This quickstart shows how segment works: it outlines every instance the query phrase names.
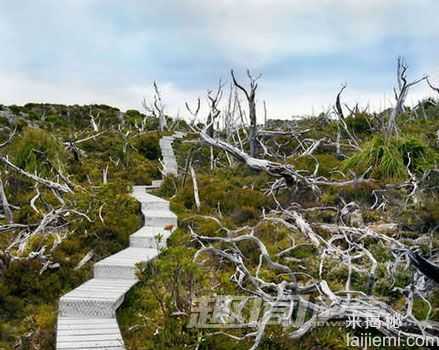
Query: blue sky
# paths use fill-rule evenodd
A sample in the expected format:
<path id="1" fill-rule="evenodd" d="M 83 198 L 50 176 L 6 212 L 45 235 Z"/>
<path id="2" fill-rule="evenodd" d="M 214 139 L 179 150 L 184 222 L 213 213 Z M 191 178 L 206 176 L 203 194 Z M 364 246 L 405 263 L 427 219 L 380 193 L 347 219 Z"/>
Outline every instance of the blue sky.
<path id="1" fill-rule="evenodd" d="M 158 81 L 169 112 L 185 114 L 184 103 L 206 95 L 207 89 L 216 87 L 218 78 L 229 79 L 228 72 L 232 67 L 243 78 L 246 67 L 262 75 L 257 102 L 267 101 L 270 115 L 287 117 L 296 114 L 316 113 L 332 104 L 340 84 L 348 83 L 345 98 L 348 103 L 359 102 L 377 108 L 390 105 L 395 77 L 395 63 L 397 55 L 403 55 L 410 65 L 409 76 L 415 78 L 427 72 L 439 86 L 439 0 L 239 0 L 196 0 L 118 1 L 112 0 L 14 1 L 0 0 L 0 103 L 6 104 L 44 101 L 62 103 L 104 103 L 120 107 L 141 109 L 141 98 L 150 96 L 152 81 Z M 424 85 L 412 91 L 409 100 L 413 101 L 431 93 Z"/>

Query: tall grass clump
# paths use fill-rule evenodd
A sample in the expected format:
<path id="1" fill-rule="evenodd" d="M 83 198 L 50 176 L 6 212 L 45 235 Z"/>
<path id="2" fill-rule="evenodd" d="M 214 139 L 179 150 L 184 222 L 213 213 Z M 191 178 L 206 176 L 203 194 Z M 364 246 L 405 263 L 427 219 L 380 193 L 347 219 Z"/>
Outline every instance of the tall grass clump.
<path id="1" fill-rule="evenodd" d="M 371 167 L 369 175 L 378 179 L 395 180 L 395 181 L 404 179 L 408 177 L 407 165 L 411 172 L 422 172 L 432 168 L 436 161 L 437 157 L 433 150 L 420 138 L 412 136 L 400 136 L 386 137 L 383 135 L 377 135 L 365 143 L 360 150 L 344 161 L 343 166 L 344 170 L 354 170 L 357 174 L 361 174 Z"/>

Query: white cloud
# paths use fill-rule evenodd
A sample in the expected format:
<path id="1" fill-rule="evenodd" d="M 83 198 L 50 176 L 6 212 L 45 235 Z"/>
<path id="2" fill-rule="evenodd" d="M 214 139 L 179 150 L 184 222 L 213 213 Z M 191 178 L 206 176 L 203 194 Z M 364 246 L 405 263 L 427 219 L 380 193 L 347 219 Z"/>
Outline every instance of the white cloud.
<path id="1" fill-rule="evenodd" d="M 27 6 L 10 3 L 2 3 L 0 11 L 0 45 L 4 53 L 0 57 L 0 104 L 20 104 L 32 101 L 63 103 L 103 103 L 117 106 L 122 109 L 133 108 L 140 109 L 143 96 L 151 93 L 152 79 L 159 80 L 165 102 L 170 113 L 185 112 L 184 101 L 195 101 L 198 96 L 205 97 L 205 90 L 212 87 L 207 76 L 187 84 L 167 71 L 179 71 L 180 52 L 193 57 L 193 66 L 187 65 L 185 79 L 200 69 L 197 53 L 202 52 L 210 74 L 220 76 L 228 73 L 229 66 L 249 66 L 264 73 L 264 65 L 274 65 L 285 56 L 305 60 L 309 57 L 316 56 L 352 54 L 356 48 L 367 48 L 372 43 L 395 37 L 415 44 L 418 39 L 433 43 L 439 38 L 439 23 L 436 18 L 439 11 L 439 2 L 435 0 L 363 0 L 191 0 L 179 1 L 175 0 L 122 2 L 109 0 L 103 9 L 100 1 L 64 1 L 60 3 L 49 1 L 27 2 Z M 259 100 L 266 99 L 272 115 L 279 116 L 318 112 L 332 103 L 339 83 L 332 78 L 319 77 L 318 69 L 331 71 L 332 65 L 322 60 L 313 72 L 303 80 L 284 77 L 264 76 L 260 83 Z M 358 102 L 380 107 L 385 92 L 390 98 L 394 75 L 377 77 L 381 86 L 363 85 L 353 75 L 344 98 L 349 103 Z M 418 52 L 415 64 L 421 65 L 423 70 L 439 72 L 433 48 Z M 366 57 L 359 57 L 358 61 L 379 60 L 383 52 L 368 52 Z M 413 99 L 429 91 L 418 87 L 411 95 Z M 214 62 L 222 62 L 213 69 L 223 69 L 214 73 L 209 58 Z M 388 82 L 386 92 L 382 87 L 382 81 Z"/>
<path id="2" fill-rule="evenodd" d="M 212 40 L 222 48 L 227 58 L 233 62 L 255 65 L 263 64 L 277 56 L 288 55 L 307 55 L 328 54 L 366 45 L 376 41 L 397 36 L 420 38 L 430 36 L 438 37 L 436 14 L 439 10 L 439 2 L 432 0 L 423 0 L 415 3 L 408 0 L 369 0 L 365 1 L 351 0 L 279 0 L 271 1 L 267 0 L 215 1 L 197 1 L 191 1 L 193 8 L 200 9 L 208 24 L 207 30 Z"/>
<path id="3" fill-rule="evenodd" d="M 87 85 L 80 81 L 58 82 L 48 82 L 44 80 L 31 78 L 23 74 L 6 74 L 0 72 L 0 87 L 7 87 L 2 90 L 2 98 L 1 103 L 6 105 L 15 104 L 21 104 L 29 102 L 69 104 L 107 104 L 120 108 L 121 110 L 134 109 L 141 110 L 143 98 L 151 98 L 153 93 L 152 85 L 144 86 L 136 85 L 118 86 L 117 82 L 110 84 L 106 87 L 97 85 Z M 191 91 L 179 89 L 172 83 L 163 82 L 159 86 L 167 111 L 174 115 L 179 111 L 184 113 L 183 109 L 185 101 L 191 102 L 199 96 L 204 95 L 204 92 L 195 90 Z"/>

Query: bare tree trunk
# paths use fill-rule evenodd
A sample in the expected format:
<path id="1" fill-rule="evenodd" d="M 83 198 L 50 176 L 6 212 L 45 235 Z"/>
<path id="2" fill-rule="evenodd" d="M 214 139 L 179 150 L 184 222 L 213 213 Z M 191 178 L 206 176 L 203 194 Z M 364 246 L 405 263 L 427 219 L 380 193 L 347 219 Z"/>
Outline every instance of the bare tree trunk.
<path id="1" fill-rule="evenodd" d="M 347 124 L 346 123 L 345 118 L 342 107 L 341 100 L 341 95 L 342 93 L 345 89 L 347 85 L 343 84 L 337 95 L 336 100 L 335 107 L 335 111 L 338 118 L 338 126 L 337 124 L 338 131 L 338 135 L 337 133 L 338 140 L 337 140 L 339 143 L 339 138 L 341 137 L 341 133 L 340 135 L 341 130 L 340 128 L 342 127 L 344 131 L 353 143 L 355 146 L 359 147 L 359 143 L 354 134 L 350 132 Z M 337 153 L 338 157 L 340 157 L 340 153 Z"/>
<path id="2" fill-rule="evenodd" d="M 157 83 L 155 80 L 153 85 L 155 92 L 155 100 L 154 105 L 159 115 L 159 124 L 160 130 L 162 133 L 165 129 L 167 125 L 166 124 L 166 118 L 164 112 L 164 106 L 162 102 L 160 93 L 158 87 Z"/>
<path id="3" fill-rule="evenodd" d="M 207 118 L 207 124 L 208 126 L 206 131 L 209 136 L 212 137 L 214 136 L 214 124 L 213 120 L 212 113 L 209 113 L 208 117 Z"/>
<path id="4" fill-rule="evenodd" d="M 210 170 L 213 171 L 214 169 L 214 154 L 213 147 L 210 147 Z"/>
<path id="5" fill-rule="evenodd" d="M 263 103 L 264 111 L 264 128 L 267 128 L 267 117 L 268 119 L 267 110 L 266 102 L 264 99 Z"/>
<path id="6" fill-rule="evenodd" d="M 92 128 L 96 133 L 99 132 L 99 127 L 97 123 L 96 122 L 94 115 L 93 116 L 92 111 L 90 108 L 89 118 L 90 116 L 90 121 Z M 98 113 L 96 117 L 100 116 L 99 115 L 99 113 Z"/>
<path id="7" fill-rule="evenodd" d="M 340 129 L 339 124 L 337 128 L 336 145 L 336 158 L 339 159 L 343 159 L 343 156 L 341 152 L 340 141 L 341 136 L 340 133 Z"/>
<path id="8" fill-rule="evenodd" d="M 150 105 L 144 98 L 143 102 L 143 106 L 146 111 L 159 119 L 159 128 L 162 133 L 166 128 L 167 127 L 166 116 L 164 112 L 165 106 L 162 101 L 160 93 L 157 82 L 155 80 L 153 84 L 154 93 L 154 97 L 153 100 L 154 100 Z"/>
<path id="9" fill-rule="evenodd" d="M 221 99 L 223 91 L 223 85 L 220 79 L 219 82 L 218 87 L 215 93 L 211 91 L 208 92 L 208 98 L 210 106 L 210 111 L 207 120 L 207 127 L 206 131 L 207 133 L 210 137 L 214 137 L 214 125 L 217 118 L 220 114 L 220 110 L 217 109 L 218 104 Z"/>
<path id="10" fill-rule="evenodd" d="M 256 152 L 257 141 L 256 140 L 257 130 L 256 111 L 256 107 L 255 103 L 254 98 L 250 100 L 249 101 L 249 108 L 250 128 L 249 132 L 250 144 L 250 154 L 251 156 L 255 156 Z"/>
<path id="11" fill-rule="evenodd" d="M 243 92 L 246 97 L 248 103 L 250 124 L 249 131 L 250 153 L 250 157 L 254 157 L 256 153 L 257 141 L 256 137 L 257 135 L 257 124 L 256 107 L 255 98 L 256 94 L 256 90 L 258 86 L 256 82 L 260 76 L 256 77 L 256 78 L 252 76 L 249 70 L 247 70 L 247 74 L 250 81 L 250 87 L 248 90 L 238 83 L 235 77 L 233 70 L 232 69 L 231 73 L 233 81 L 235 86 Z"/>
<path id="12" fill-rule="evenodd" d="M 11 224 L 13 223 L 13 215 L 8 202 L 5 192 L 3 182 L 0 178 L 0 196 L 2 203 L 4 213 L 8 223 Z"/>
<path id="13" fill-rule="evenodd" d="M 108 173 L 109 165 L 107 164 L 105 168 L 103 170 L 103 183 L 105 186 L 108 182 Z"/>
<path id="14" fill-rule="evenodd" d="M 166 118 L 164 114 L 162 113 L 160 113 L 159 120 L 159 127 L 161 132 L 163 132 L 166 128 L 167 124 L 166 122 Z"/>
<path id="15" fill-rule="evenodd" d="M 190 170 L 193 183 L 193 188 L 195 204 L 198 211 L 200 210 L 200 203 L 198 185 L 195 171 L 192 165 L 192 163 L 190 166 Z"/>

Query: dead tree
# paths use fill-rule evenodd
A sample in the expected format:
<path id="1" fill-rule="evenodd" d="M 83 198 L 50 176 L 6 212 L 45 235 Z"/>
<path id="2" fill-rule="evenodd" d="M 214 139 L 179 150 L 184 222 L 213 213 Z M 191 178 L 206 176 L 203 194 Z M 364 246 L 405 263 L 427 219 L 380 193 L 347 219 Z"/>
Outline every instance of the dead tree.
<path id="1" fill-rule="evenodd" d="M 347 136 L 349 140 L 350 145 L 358 149 L 359 147 L 359 143 L 357 139 L 351 131 L 350 131 L 346 122 L 342 107 L 341 100 L 342 91 L 343 92 L 347 86 L 347 84 L 343 84 L 337 95 L 334 109 L 337 116 L 337 141 L 336 154 L 337 158 L 342 159 L 343 155 L 341 154 L 340 143 L 342 129 Z"/>
<path id="2" fill-rule="evenodd" d="M 240 161 L 244 163 L 249 167 L 255 170 L 263 171 L 274 177 L 282 178 L 283 182 L 282 183 L 276 182 L 277 185 L 287 186 L 288 187 L 301 185 L 311 189 L 314 191 L 319 191 L 318 185 L 345 186 L 351 184 L 357 184 L 363 182 L 368 182 L 372 180 L 364 178 L 369 169 L 358 178 L 344 181 L 330 181 L 323 177 L 317 177 L 316 175 L 308 176 L 303 175 L 292 166 L 288 164 L 284 164 L 260 158 L 253 157 L 240 149 L 218 138 L 212 138 L 207 134 L 205 129 L 201 130 L 197 130 L 194 128 L 193 130 L 199 133 L 201 139 L 210 146 L 227 152 Z"/>
<path id="3" fill-rule="evenodd" d="M 200 109 L 201 105 L 201 101 L 199 97 L 197 99 L 197 105 L 195 109 L 193 111 L 191 108 L 188 103 L 189 102 L 185 102 L 186 109 L 188 110 L 188 111 L 192 116 L 193 117 L 190 122 L 191 125 L 194 126 L 197 124 L 198 120 L 198 116 Z"/>
<path id="4" fill-rule="evenodd" d="M 439 94 L 439 88 L 432 85 L 432 84 L 428 78 L 426 80 L 430 88 L 438 94 Z"/>
<path id="5" fill-rule="evenodd" d="M 165 106 L 162 101 L 160 92 L 156 81 L 155 80 L 153 84 L 154 92 L 153 102 L 150 104 L 146 101 L 146 99 L 143 100 L 143 105 L 144 109 L 154 117 L 158 118 L 159 120 L 159 128 L 162 132 L 166 129 L 167 125 L 166 117 L 164 112 L 165 108 Z"/>
<path id="6" fill-rule="evenodd" d="M 398 130 L 396 120 L 399 115 L 404 112 L 404 104 L 408 94 L 410 88 L 414 86 L 427 79 L 428 77 L 425 75 L 420 78 L 410 82 L 407 81 L 407 72 L 408 66 L 404 61 L 402 57 L 398 57 L 397 62 L 397 86 L 394 90 L 394 96 L 396 101 L 394 106 L 391 111 L 389 117 L 385 131 L 386 136 L 392 136 L 397 134 Z"/>
<path id="7" fill-rule="evenodd" d="M 253 158 L 256 154 L 257 138 L 257 127 L 256 104 L 255 99 L 256 95 L 256 91 L 258 86 L 257 81 L 261 76 L 253 77 L 250 71 L 251 70 L 247 70 L 247 75 L 250 81 L 250 85 L 248 90 L 238 83 L 235 77 L 233 69 L 231 71 L 231 75 L 235 86 L 244 93 L 248 103 L 250 124 L 249 131 L 250 154 Z"/>
<path id="8" fill-rule="evenodd" d="M 235 117 L 235 113 L 237 106 L 236 100 L 237 96 L 235 93 L 234 87 L 233 83 L 231 83 L 228 97 L 226 107 L 223 113 L 224 115 L 223 120 L 224 118 L 224 130 L 226 135 L 226 139 L 229 141 L 232 134 L 232 130 L 234 126 L 235 122 L 234 117 Z"/>
<path id="9" fill-rule="evenodd" d="M 206 124 L 207 122 L 207 128 L 206 132 L 207 132 L 209 136 L 213 137 L 214 135 L 214 125 L 217 118 L 220 114 L 220 110 L 218 109 L 218 105 L 222 97 L 222 93 L 223 85 L 220 79 L 217 90 L 214 92 L 210 90 L 208 92 L 208 98 L 210 110 L 207 119 Z"/>
<path id="10" fill-rule="evenodd" d="M 90 108 L 89 116 L 90 120 L 90 123 L 94 132 L 98 133 L 99 131 L 99 122 L 96 122 L 96 121 L 100 114 L 100 112 L 97 113 L 96 117 L 94 116 L 92 112 L 92 108 Z"/>

